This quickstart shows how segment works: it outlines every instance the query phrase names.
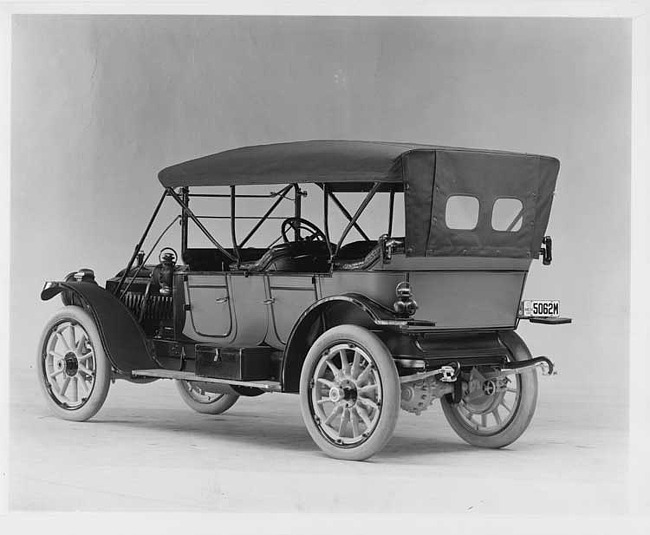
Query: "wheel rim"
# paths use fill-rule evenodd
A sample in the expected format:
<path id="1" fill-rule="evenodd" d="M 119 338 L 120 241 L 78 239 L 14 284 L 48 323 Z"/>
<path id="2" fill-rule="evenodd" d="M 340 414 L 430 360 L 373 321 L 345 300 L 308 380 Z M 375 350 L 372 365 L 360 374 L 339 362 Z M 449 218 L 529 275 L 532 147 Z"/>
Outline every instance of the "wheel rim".
<path id="1" fill-rule="evenodd" d="M 364 442 L 371 436 L 379 421 L 381 414 L 383 391 L 380 375 L 375 363 L 369 354 L 359 346 L 351 343 L 340 343 L 329 348 L 322 353 L 315 367 L 310 384 L 310 398 L 313 420 L 323 436 L 337 446 L 346 447 L 356 446 Z"/>
<path id="2" fill-rule="evenodd" d="M 512 381 L 509 377 L 495 378 L 493 373 L 483 373 L 474 367 L 469 378 L 470 383 L 475 382 L 474 392 L 464 396 L 460 403 L 451 406 L 459 418 L 460 423 L 474 434 L 489 436 L 502 432 L 513 420 L 519 406 L 521 398 L 522 381 L 518 374 Z"/>
<path id="3" fill-rule="evenodd" d="M 210 392 L 206 390 L 198 383 L 180 380 L 185 390 L 191 398 L 193 400 L 198 403 L 205 404 L 209 404 L 214 403 L 223 397 L 225 394 Z"/>
<path id="4" fill-rule="evenodd" d="M 97 367 L 97 362 L 94 348 L 87 332 L 82 325 L 73 320 L 65 320 L 53 326 L 45 341 L 42 354 L 42 372 L 46 388 L 51 398 L 61 407 L 68 410 L 77 410 L 86 404 L 92 393 L 95 382 Z"/>

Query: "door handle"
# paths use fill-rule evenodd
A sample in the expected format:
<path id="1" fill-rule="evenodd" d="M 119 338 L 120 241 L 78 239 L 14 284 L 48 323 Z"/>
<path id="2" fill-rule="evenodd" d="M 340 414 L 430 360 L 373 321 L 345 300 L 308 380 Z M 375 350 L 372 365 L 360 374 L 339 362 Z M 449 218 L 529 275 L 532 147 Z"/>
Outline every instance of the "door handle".
<path id="1" fill-rule="evenodd" d="M 218 298 L 214 301 L 217 303 L 224 303 L 228 302 L 229 298 L 228 296 L 226 296 Z"/>
<path id="2" fill-rule="evenodd" d="M 265 299 L 262 304 L 269 305 L 275 302 L 275 298 L 271 298 L 269 299 Z"/>

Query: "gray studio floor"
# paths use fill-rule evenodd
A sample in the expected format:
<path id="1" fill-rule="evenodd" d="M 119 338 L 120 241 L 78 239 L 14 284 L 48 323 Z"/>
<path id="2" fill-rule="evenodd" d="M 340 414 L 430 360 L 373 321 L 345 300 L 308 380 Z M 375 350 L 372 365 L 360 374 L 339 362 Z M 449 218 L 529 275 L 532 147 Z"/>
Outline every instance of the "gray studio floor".
<path id="1" fill-rule="evenodd" d="M 303 426 L 297 397 L 277 394 L 241 399 L 227 414 L 215 417 L 196 414 L 184 406 L 171 382 L 161 381 L 148 385 L 114 384 L 104 409 L 89 423 L 76 423 L 59 420 L 49 414 L 30 371 L 13 370 L 11 385 L 10 461 L 10 506 L 11 510 L 102 511 L 165 511 L 346 512 L 422 512 L 460 514 L 618 514 L 626 512 L 626 453 L 625 409 L 578 398 L 558 405 L 555 392 L 545 392 L 543 383 L 538 411 L 529 431 L 510 448 L 498 451 L 473 449 L 459 440 L 446 423 L 437 403 L 420 417 L 402 412 L 394 437 L 384 451 L 363 464 L 329 460 L 316 449 Z M 597 410 L 609 424 L 599 426 Z M 620 425 L 612 424 L 620 413 Z"/>

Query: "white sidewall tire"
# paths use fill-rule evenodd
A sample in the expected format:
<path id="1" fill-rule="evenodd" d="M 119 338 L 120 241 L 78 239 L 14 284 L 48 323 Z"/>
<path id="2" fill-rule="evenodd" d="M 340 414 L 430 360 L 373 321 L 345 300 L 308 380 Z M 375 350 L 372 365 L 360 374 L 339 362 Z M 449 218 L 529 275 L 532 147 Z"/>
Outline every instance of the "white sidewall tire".
<path id="1" fill-rule="evenodd" d="M 309 434 L 322 451 L 329 456 L 337 459 L 358 461 L 367 459 L 382 449 L 393 435 L 399 412 L 401 391 L 398 374 L 392 357 L 386 346 L 374 333 L 355 325 L 340 325 L 325 332 L 317 339 L 310 349 L 303 364 L 300 380 L 300 401 L 302 416 Z M 360 347 L 372 358 L 380 377 L 383 391 L 381 409 L 378 421 L 369 437 L 357 446 L 338 446 L 325 437 L 315 422 L 310 399 L 310 385 L 316 366 L 325 350 L 340 342 L 350 342 Z"/>
<path id="2" fill-rule="evenodd" d="M 236 403 L 240 396 L 233 394 L 222 394 L 214 401 L 206 403 L 194 399 L 188 391 L 185 385 L 186 381 L 176 380 L 175 382 L 181 398 L 185 403 L 189 407 L 198 413 L 216 415 L 224 413 Z"/>
<path id="3" fill-rule="evenodd" d="M 39 342 L 36 363 L 36 371 L 40 388 L 44 395 L 49 408 L 54 414 L 63 419 L 81 422 L 92 418 L 102 407 L 108 394 L 112 372 L 112 367 L 105 353 L 98 330 L 90 314 L 78 306 L 66 306 L 58 311 L 49 319 L 44 328 Z M 56 402 L 48 386 L 49 383 L 45 374 L 44 357 L 45 347 L 55 326 L 66 321 L 72 321 L 78 323 L 86 332 L 93 349 L 95 358 L 95 376 L 92 390 L 85 403 L 78 408 L 67 409 Z"/>
<path id="4" fill-rule="evenodd" d="M 455 407 L 444 396 L 440 399 L 443 411 L 447 420 L 458 436 L 471 445 L 486 448 L 500 448 L 510 445 L 520 437 L 527 429 L 535 412 L 538 394 L 538 380 L 536 370 L 533 368 L 519 374 L 521 392 L 519 402 L 514 416 L 504 429 L 492 435 L 482 435 L 474 433 L 462 423 Z M 515 362 L 530 360 L 532 356 L 528 348 L 519 335 L 513 331 L 505 331 L 498 334 L 508 349 Z"/>

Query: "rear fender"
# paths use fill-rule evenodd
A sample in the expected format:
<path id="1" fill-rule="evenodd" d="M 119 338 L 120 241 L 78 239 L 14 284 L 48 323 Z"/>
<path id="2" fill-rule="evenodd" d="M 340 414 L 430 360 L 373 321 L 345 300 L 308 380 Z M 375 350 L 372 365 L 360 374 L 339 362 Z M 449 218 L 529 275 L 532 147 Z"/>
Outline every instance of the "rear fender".
<path id="1" fill-rule="evenodd" d="M 75 297 L 69 302 L 80 305 L 89 312 L 95 323 L 99 332 L 103 348 L 109 360 L 119 374 L 130 376 L 132 370 L 159 368 L 144 332 L 130 312 L 116 296 L 96 284 L 89 282 L 67 282 L 55 281 L 46 283 L 41 293 L 41 300 L 48 300 L 64 292 Z"/>
<path id="2" fill-rule="evenodd" d="M 360 294 L 345 294 L 324 298 L 311 305 L 300 317 L 296 323 L 288 339 L 282 364 L 282 387 L 284 392 L 298 392 L 302 365 L 309 349 L 313 343 L 323 332 L 337 325 L 349 323 L 361 326 L 373 330 L 386 328 L 386 324 L 395 321 L 396 317 L 391 311 Z"/>

